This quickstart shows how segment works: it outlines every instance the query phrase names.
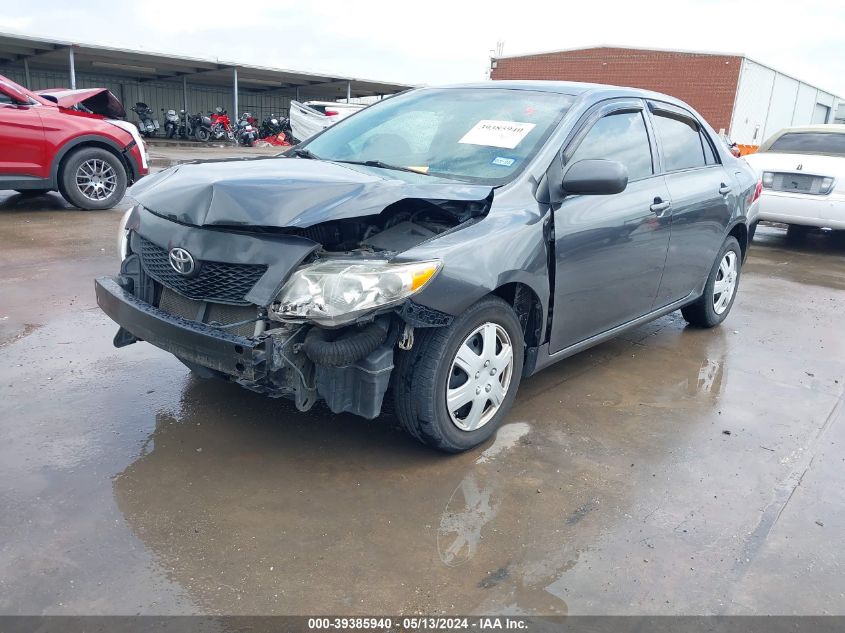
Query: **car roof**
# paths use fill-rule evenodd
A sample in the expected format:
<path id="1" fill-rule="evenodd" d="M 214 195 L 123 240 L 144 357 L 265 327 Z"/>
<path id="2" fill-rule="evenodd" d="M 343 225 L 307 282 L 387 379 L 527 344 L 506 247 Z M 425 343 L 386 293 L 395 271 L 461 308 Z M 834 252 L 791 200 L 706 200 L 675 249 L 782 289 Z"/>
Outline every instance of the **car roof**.
<path id="1" fill-rule="evenodd" d="M 814 124 L 812 125 L 800 126 L 783 128 L 777 132 L 774 136 L 780 136 L 789 133 L 815 132 L 836 133 L 845 133 L 845 124 Z"/>
<path id="2" fill-rule="evenodd" d="M 529 90 L 563 94 L 578 97 L 590 96 L 597 99 L 629 96 L 634 97 L 664 101 L 688 108 L 688 104 L 674 97 L 665 94 L 637 88 L 603 84 L 579 82 L 536 80 L 497 80 L 493 81 L 435 86 L 431 87 L 438 88 L 504 89 L 517 90 Z"/>

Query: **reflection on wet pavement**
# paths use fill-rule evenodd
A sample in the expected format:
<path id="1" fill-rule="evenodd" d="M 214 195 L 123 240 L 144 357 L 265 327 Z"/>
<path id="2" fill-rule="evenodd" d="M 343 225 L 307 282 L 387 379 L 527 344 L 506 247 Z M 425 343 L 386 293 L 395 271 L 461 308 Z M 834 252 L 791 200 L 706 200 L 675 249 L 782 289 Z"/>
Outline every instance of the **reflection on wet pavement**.
<path id="1" fill-rule="evenodd" d="M 116 264 L 107 249 L 119 213 L 79 217 L 65 239 L 53 210 L 29 223 L 0 200 L 0 286 L 7 320 L 36 326 L 27 333 L 1 330 L 0 399 L 5 403 L 0 423 L 0 612 L 5 613 L 752 613 L 845 613 L 841 569 L 845 540 L 842 470 L 845 283 L 845 262 L 834 246 L 790 248 L 776 229 L 760 228 L 735 308 L 722 329 L 692 330 L 675 313 L 561 363 L 524 382 L 508 422 L 488 445 L 457 457 L 434 453 L 402 435 L 390 414 L 371 422 L 317 408 L 308 413 L 225 383 L 194 379 L 178 361 L 144 344 L 113 350 L 113 325 L 94 308 L 90 277 L 111 272 Z M 15 265 L 11 258 L 25 252 L 19 240 L 44 244 L 37 266 Z"/>

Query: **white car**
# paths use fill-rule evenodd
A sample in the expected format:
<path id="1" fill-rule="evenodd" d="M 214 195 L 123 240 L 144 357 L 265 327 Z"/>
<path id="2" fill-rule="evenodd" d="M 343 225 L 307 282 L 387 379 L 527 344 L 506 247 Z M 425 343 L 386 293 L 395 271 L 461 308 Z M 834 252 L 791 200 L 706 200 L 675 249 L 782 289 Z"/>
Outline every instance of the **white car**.
<path id="1" fill-rule="evenodd" d="M 315 101 L 309 101 L 302 103 L 295 101 L 290 102 L 290 121 L 292 134 L 297 142 L 304 141 L 340 120 L 362 109 L 367 106 L 358 104 Z"/>
<path id="2" fill-rule="evenodd" d="M 822 124 L 803 127 L 785 128 L 764 142 L 756 153 L 745 156 L 746 161 L 755 169 L 763 184 L 757 218 L 753 220 L 752 231 L 757 221 L 764 220 L 789 224 L 790 233 L 799 233 L 811 227 L 845 230 L 845 125 Z"/>

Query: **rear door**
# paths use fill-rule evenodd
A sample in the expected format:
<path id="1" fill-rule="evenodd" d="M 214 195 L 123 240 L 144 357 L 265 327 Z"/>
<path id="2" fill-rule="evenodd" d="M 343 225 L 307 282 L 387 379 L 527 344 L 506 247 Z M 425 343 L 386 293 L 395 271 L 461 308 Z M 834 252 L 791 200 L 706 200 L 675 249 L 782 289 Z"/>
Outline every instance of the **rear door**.
<path id="1" fill-rule="evenodd" d="M 731 217 L 730 203 L 740 195 L 735 178 L 721 164 L 712 138 L 691 113 L 676 106 L 659 102 L 649 102 L 649 111 L 660 149 L 661 163 L 672 204 L 671 233 L 665 268 L 655 302 L 655 309 L 684 298 L 692 292 L 700 290 L 711 268 Z"/>
<path id="2" fill-rule="evenodd" d="M 582 195 L 566 197 L 554 212 L 555 252 L 554 307 L 550 347 L 553 353 L 639 317 L 651 311 L 663 270 L 670 235 L 668 192 L 662 176 L 658 174 L 654 152 L 654 140 L 646 124 L 643 101 L 636 99 L 599 105 L 588 118 L 563 154 L 564 167 L 584 159 L 607 159 L 622 162 L 628 168 L 629 182 L 625 191 L 614 195 Z"/>
<path id="3" fill-rule="evenodd" d="M 40 105 L 14 103 L 10 97 L 0 91 L 0 175 L 13 176 L 48 177 L 45 162 L 44 132 L 39 114 Z"/>

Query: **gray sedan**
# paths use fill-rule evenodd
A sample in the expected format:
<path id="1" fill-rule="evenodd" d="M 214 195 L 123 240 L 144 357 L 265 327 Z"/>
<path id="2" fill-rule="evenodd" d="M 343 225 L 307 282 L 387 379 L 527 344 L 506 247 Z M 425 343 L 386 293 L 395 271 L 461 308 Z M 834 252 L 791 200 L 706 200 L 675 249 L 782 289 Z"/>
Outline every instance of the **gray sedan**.
<path id="1" fill-rule="evenodd" d="M 331 410 L 376 418 L 390 389 L 400 423 L 414 437 L 444 451 L 463 451 L 487 440 L 505 419 L 523 377 L 635 326 L 678 309 L 693 327 L 714 327 L 726 319 L 735 299 L 748 241 L 747 212 L 761 191 L 751 168 L 733 156 L 701 117 L 686 104 L 665 95 L 611 86 L 535 81 L 501 82 L 412 90 L 359 111 L 280 157 L 186 164 L 144 179 L 129 192 L 138 201 L 121 228 L 123 259 L 119 276 L 96 280 L 98 305 L 121 326 L 114 343 L 119 347 L 143 340 L 173 353 L 199 375 L 233 381 L 253 390 L 293 399 L 302 411 L 322 400 Z"/>

